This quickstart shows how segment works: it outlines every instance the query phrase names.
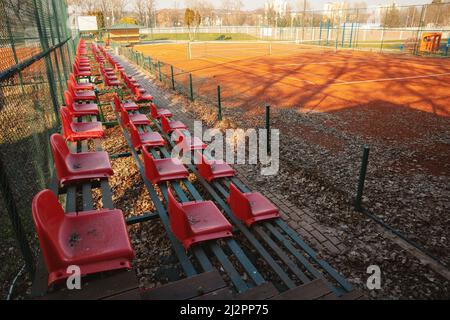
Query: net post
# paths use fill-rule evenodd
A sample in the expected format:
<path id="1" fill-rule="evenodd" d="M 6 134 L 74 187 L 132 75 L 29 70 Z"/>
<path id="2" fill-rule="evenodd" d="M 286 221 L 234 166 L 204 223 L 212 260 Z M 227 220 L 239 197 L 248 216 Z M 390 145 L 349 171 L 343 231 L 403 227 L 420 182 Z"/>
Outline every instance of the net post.
<path id="1" fill-rule="evenodd" d="M 191 60 L 192 60 L 192 54 L 191 41 L 189 41 L 188 44 L 188 59 Z"/>

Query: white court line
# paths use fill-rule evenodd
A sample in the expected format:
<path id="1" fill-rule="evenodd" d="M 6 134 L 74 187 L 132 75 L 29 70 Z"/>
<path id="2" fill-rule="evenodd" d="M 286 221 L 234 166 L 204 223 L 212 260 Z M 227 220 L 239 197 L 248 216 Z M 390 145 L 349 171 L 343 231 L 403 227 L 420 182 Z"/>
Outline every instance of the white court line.
<path id="1" fill-rule="evenodd" d="M 450 72 L 447 73 L 433 74 L 414 76 L 402 77 L 392 78 L 376 79 L 368 80 L 352 81 L 330 84 L 334 86 L 345 85 L 355 84 L 366 83 L 380 82 L 391 81 L 405 80 L 414 79 L 428 78 L 444 76 L 450 75 Z"/>
<path id="2" fill-rule="evenodd" d="M 264 75 L 270 74 L 274 74 L 271 72 L 261 71 L 257 71 L 257 73 L 255 73 L 255 69 L 251 67 L 247 66 L 238 66 L 233 68 L 233 70 L 237 70 L 241 72 L 249 72 L 244 69 L 250 69 L 256 77 L 257 76 L 261 75 L 262 77 L 269 78 L 264 76 Z M 305 79 L 300 79 L 288 76 L 284 76 L 280 81 L 282 82 L 283 79 L 293 80 L 294 81 L 301 82 L 305 82 L 312 85 L 317 85 L 313 82 Z M 199 59 L 201 60 L 205 60 L 208 62 L 212 62 L 207 58 Z M 254 62 L 254 64 L 264 64 L 262 63 Z M 213 68 L 217 66 L 218 65 L 211 67 Z M 275 75 L 277 75 L 276 72 Z"/>
<path id="3" fill-rule="evenodd" d="M 342 61 L 339 60 L 335 61 L 317 62 L 303 63 L 298 63 L 286 64 L 274 65 L 277 67 L 299 66 L 308 65 L 315 65 L 334 64 L 344 63 L 361 62 L 367 62 L 367 59 L 362 59 L 358 60 Z"/>

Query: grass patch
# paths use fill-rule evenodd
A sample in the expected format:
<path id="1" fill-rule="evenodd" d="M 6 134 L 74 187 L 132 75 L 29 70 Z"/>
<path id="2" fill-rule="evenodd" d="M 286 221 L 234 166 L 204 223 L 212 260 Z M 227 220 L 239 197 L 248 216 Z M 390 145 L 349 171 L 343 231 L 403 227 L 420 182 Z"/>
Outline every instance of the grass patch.
<path id="1" fill-rule="evenodd" d="M 248 34 L 242 33 L 229 33 L 225 34 L 219 33 L 199 33 L 194 35 L 194 40 L 201 41 L 213 41 L 217 40 L 230 41 L 230 40 L 237 41 L 253 40 L 257 40 L 257 38 Z M 189 33 L 156 33 L 154 34 L 150 34 L 141 36 L 141 40 L 189 40 Z"/>

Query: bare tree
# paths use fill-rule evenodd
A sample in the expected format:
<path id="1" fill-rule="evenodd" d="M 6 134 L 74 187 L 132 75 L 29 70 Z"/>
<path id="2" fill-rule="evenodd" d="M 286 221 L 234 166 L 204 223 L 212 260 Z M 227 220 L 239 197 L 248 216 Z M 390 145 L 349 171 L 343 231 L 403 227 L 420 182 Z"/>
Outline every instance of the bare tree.
<path id="1" fill-rule="evenodd" d="M 146 0 L 135 0 L 134 2 L 133 9 L 134 9 L 138 24 L 141 25 L 145 25 L 147 21 L 146 18 Z"/>
<path id="2" fill-rule="evenodd" d="M 222 8 L 225 14 L 225 16 L 223 19 L 225 25 L 239 25 L 244 23 L 245 19 L 242 18 L 246 16 L 242 13 L 243 4 L 242 0 L 222 0 Z"/>
<path id="3" fill-rule="evenodd" d="M 146 26 L 151 27 L 153 27 L 155 24 L 155 19 L 156 13 L 155 15 L 156 0 L 145 0 L 145 6 L 146 22 L 147 20 Z"/>

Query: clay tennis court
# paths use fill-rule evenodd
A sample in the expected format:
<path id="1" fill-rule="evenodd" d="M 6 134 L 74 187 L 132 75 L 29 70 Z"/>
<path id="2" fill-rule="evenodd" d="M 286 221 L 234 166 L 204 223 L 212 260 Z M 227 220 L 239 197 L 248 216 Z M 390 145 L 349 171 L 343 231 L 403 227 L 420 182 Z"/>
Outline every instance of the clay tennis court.
<path id="1" fill-rule="evenodd" d="M 216 88 L 219 83 L 224 108 L 240 107 L 253 114 L 262 114 L 266 103 L 276 108 L 291 108 L 303 113 L 318 113 L 329 114 L 325 125 L 363 137 L 370 143 L 375 140 L 393 144 L 417 142 L 425 136 L 434 136 L 447 139 L 450 120 L 450 60 L 444 59 L 362 51 L 325 49 L 291 44 L 273 45 L 269 50 L 268 44 L 244 43 L 199 43 L 191 47 L 191 59 L 188 58 L 188 44 L 163 44 L 135 46 L 137 50 L 148 56 L 166 63 L 161 71 L 170 76 L 169 64 L 175 66 L 175 81 L 188 88 L 188 74 L 192 73 L 194 80 L 194 90 L 198 95 L 210 97 L 213 104 L 216 100 Z M 450 148 L 447 143 L 422 143 L 417 158 L 430 173 L 442 172 L 441 164 L 450 156 Z M 335 143 L 322 134 L 315 134 L 309 140 L 313 143 L 320 142 L 329 149 L 336 149 Z M 307 128 L 291 128 L 295 135 Z M 436 154 L 432 159 L 427 154 Z M 305 137 L 311 136 L 310 131 Z"/>
<path id="2" fill-rule="evenodd" d="M 192 74 L 194 78 L 199 77 L 213 78 L 222 88 L 222 97 L 226 100 L 236 100 L 251 107 L 266 103 L 279 107 L 300 108 L 305 111 L 335 111 L 358 105 L 367 105 L 374 101 L 387 100 L 393 104 L 442 116 L 449 116 L 450 78 L 450 61 L 446 59 L 438 59 L 357 51 L 308 48 L 294 45 L 272 44 L 271 55 L 265 43 L 260 44 L 232 43 L 228 44 L 200 43 L 192 46 L 192 59 L 188 59 L 188 46 L 184 44 L 167 44 L 135 46 L 138 51 Z M 181 79 L 186 77 L 175 72 L 175 78 Z"/>

